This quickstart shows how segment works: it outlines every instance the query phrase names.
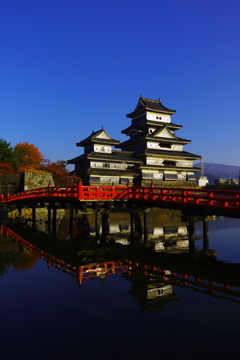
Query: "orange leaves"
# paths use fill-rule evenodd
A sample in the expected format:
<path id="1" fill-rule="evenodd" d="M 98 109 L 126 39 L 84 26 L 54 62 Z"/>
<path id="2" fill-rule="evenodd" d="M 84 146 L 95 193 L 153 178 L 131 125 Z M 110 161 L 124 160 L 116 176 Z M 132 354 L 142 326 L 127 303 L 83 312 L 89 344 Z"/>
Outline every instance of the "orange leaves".
<path id="1" fill-rule="evenodd" d="M 0 161 L 0 174 L 13 174 L 15 173 L 15 169 L 13 167 L 10 163 L 4 163 Z"/>
<path id="2" fill-rule="evenodd" d="M 41 169 L 46 170 L 52 173 L 53 178 L 55 185 L 61 185 L 63 186 L 72 185 L 80 179 L 75 176 L 71 175 L 67 169 L 66 170 L 67 163 L 66 161 L 60 160 L 52 164 L 49 160 Z"/>
<path id="3" fill-rule="evenodd" d="M 26 171 L 41 170 L 47 171 L 52 173 L 53 178 L 55 185 L 64 186 L 69 186 L 73 185 L 79 181 L 79 178 L 75 176 L 70 174 L 67 168 L 67 162 L 62 160 L 55 162 L 51 162 L 50 160 L 43 158 L 42 154 L 36 146 L 27 142 L 21 143 L 20 141 L 14 148 L 14 149 L 10 147 L 10 144 L 6 143 L 7 142 L 0 138 L 0 173 L 5 174 L 21 173 Z"/>
<path id="4" fill-rule="evenodd" d="M 32 144 L 27 143 L 29 142 L 25 142 L 23 143 L 19 143 L 14 147 L 15 151 L 15 155 L 18 165 L 18 172 L 22 172 L 33 169 L 39 169 L 41 166 L 41 162 L 43 161 L 43 157 L 41 152 Z"/>

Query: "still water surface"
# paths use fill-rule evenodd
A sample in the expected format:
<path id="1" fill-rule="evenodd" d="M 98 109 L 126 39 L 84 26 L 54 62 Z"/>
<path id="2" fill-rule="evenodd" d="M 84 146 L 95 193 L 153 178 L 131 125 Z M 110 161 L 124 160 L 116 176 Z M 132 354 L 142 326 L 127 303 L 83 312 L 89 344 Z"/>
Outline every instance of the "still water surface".
<path id="1" fill-rule="evenodd" d="M 24 240 L 24 230 L 6 223 L 0 232 L 0 273 L 1 349 L 1 359 L 61 359 L 73 357 L 88 359 L 98 358 L 131 359 L 161 358 L 166 355 L 168 359 L 199 359 L 203 358 L 230 359 L 239 358 L 240 318 L 240 296 L 239 269 L 234 265 L 226 268 L 227 275 L 224 279 L 224 269 L 213 266 L 208 266 L 208 275 L 205 270 L 206 266 L 202 263 L 196 268 L 192 261 L 184 256 L 179 260 L 172 260 L 169 254 L 163 259 L 161 252 L 154 253 L 154 248 L 147 248 L 147 260 L 140 253 L 146 251 L 138 246 L 135 257 L 126 251 L 127 245 L 117 245 L 124 249 L 121 256 L 121 250 L 114 251 L 110 243 L 96 244 L 99 248 L 91 247 L 91 238 L 78 238 L 80 245 L 67 240 L 65 263 L 56 263 L 56 258 L 61 260 L 62 242 L 57 242 L 55 246 L 61 248 L 56 255 L 52 251 L 53 247 L 49 245 L 53 239 L 43 241 L 45 255 L 39 253 L 39 242 L 30 249 L 29 241 L 36 238 L 36 230 L 27 230 L 26 237 L 28 241 L 24 247 L 22 242 L 14 239 L 6 229 L 7 225 Z M 230 263 L 240 263 L 240 219 L 217 218 L 213 221 L 209 221 L 209 248 L 216 251 L 216 259 Z M 195 230 L 195 245 L 199 252 L 202 246 L 202 222 L 197 222 Z M 86 263 L 86 270 L 91 261 L 96 265 L 95 272 L 80 272 L 77 261 Z M 98 265 L 105 263 L 106 267 L 104 271 L 97 273 Z M 159 227 L 154 242 L 162 235 Z M 121 234 L 122 239 L 128 236 L 126 231 Z M 66 268 L 66 263 L 70 264 L 74 268 Z M 115 227 L 118 221 L 115 217 Z M 103 252 L 108 251 L 107 257 Z M 174 248 L 173 242 L 169 245 Z"/>

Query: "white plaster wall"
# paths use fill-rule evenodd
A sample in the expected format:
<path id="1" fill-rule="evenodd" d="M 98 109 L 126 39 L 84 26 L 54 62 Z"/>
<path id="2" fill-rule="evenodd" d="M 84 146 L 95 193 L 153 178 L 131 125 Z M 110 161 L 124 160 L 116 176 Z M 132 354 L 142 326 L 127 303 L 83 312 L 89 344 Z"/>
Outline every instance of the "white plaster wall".
<path id="1" fill-rule="evenodd" d="M 111 153 L 112 151 L 112 150 L 111 146 L 110 146 L 94 145 L 94 151 L 104 153 Z"/>
<path id="2" fill-rule="evenodd" d="M 165 122 L 169 123 L 171 122 L 171 118 L 170 115 L 164 115 L 156 113 L 150 113 L 148 111 L 146 116 L 148 120 L 152 120 L 160 122 Z"/>

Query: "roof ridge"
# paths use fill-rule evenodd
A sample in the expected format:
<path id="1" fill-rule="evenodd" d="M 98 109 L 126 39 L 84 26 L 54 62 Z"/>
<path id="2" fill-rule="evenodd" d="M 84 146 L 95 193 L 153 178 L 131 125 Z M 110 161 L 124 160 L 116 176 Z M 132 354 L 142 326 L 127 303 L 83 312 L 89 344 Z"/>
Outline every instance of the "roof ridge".
<path id="1" fill-rule="evenodd" d="M 145 98 L 140 95 L 138 102 L 133 112 L 125 115 L 128 117 L 132 117 L 132 115 L 135 115 L 139 113 L 139 114 L 147 111 L 153 111 L 159 113 L 166 113 L 170 115 L 172 115 L 176 113 L 176 110 L 174 110 L 170 109 L 163 105 L 159 97 L 158 100 L 157 100 Z"/>
<path id="2" fill-rule="evenodd" d="M 141 97 L 142 100 L 145 100 L 151 102 L 157 103 L 161 103 L 160 98 L 157 99 L 159 100 L 157 100 L 146 98 Z"/>

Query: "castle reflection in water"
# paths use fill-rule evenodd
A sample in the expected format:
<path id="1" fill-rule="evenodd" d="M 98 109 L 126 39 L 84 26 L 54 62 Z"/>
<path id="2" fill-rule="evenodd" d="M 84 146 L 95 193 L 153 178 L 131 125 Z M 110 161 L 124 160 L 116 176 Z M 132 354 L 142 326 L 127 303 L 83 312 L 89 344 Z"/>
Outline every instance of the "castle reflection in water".
<path id="1" fill-rule="evenodd" d="M 131 290 L 129 294 L 135 298 L 139 307 L 142 312 L 162 310 L 166 303 L 178 300 L 178 295 L 173 292 L 173 288 L 184 287 L 209 295 L 231 300 L 240 303 L 240 287 L 236 288 L 236 284 L 232 276 L 233 268 L 229 274 L 226 268 L 222 270 L 222 263 L 217 263 L 215 250 L 209 250 L 208 221 L 214 221 L 215 217 L 205 217 L 199 218 L 183 215 L 180 210 L 158 209 L 152 209 L 147 212 L 142 211 L 106 212 L 101 213 L 62 211 L 58 214 L 55 225 L 48 223 L 42 212 L 38 215 L 36 223 L 32 224 L 31 219 L 22 219 L 20 228 L 14 221 L 9 227 L 5 225 L 1 226 L 0 251 L 17 251 L 28 255 L 32 267 L 39 257 L 44 260 L 49 268 L 54 267 L 76 278 L 76 282 L 80 286 L 90 279 L 100 279 L 104 284 L 104 279 L 108 276 L 120 273 L 122 278 L 131 282 Z M 210 260 L 215 266 L 209 277 L 201 269 L 203 262 L 209 262 Z M 197 234 L 195 225 L 200 222 L 202 231 Z M 34 241 L 29 229 L 32 225 L 35 229 Z M 48 236 L 50 230 L 52 236 Z M 47 237 L 42 237 L 43 233 Z"/>
<path id="2" fill-rule="evenodd" d="M 139 209 L 121 210 L 116 209 L 95 211 L 88 210 L 84 211 L 77 209 L 63 210 L 61 209 L 55 212 L 55 216 L 50 215 L 50 221 L 46 212 L 40 210 L 37 214 L 35 223 L 29 217 L 21 219 L 21 224 L 24 223 L 46 233 L 52 233 L 57 239 L 73 239 L 78 240 L 87 238 L 93 242 L 99 243 L 103 241 L 116 243 L 124 245 L 137 244 L 145 244 L 146 247 L 152 247 L 155 251 L 174 252 L 180 252 L 192 250 L 196 250 L 195 246 L 191 247 L 193 241 L 203 238 L 204 241 L 202 246 L 207 252 L 208 248 L 208 221 L 215 221 L 215 216 L 199 216 L 183 213 L 179 210 L 161 209 L 151 209 L 143 210 Z M 202 235 L 198 236 L 194 233 L 197 222 L 202 222 Z"/>

